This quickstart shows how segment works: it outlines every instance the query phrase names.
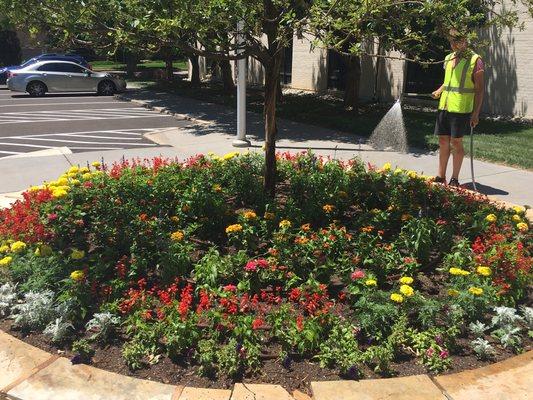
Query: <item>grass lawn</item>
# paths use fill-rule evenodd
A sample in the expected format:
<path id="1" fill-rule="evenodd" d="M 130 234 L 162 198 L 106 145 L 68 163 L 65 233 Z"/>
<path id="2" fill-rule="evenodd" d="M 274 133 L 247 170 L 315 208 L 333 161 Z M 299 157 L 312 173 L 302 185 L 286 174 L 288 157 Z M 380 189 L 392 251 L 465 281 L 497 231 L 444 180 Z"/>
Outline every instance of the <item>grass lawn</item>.
<path id="1" fill-rule="evenodd" d="M 362 106 L 359 115 L 343 109 L 341 100 L 332 96 L 320 96 L 313 94 L 285 94 L 282 103 L 278 105 L 278 117 L 352 133 L 365 137 L 369 136 L 388 109 L 373 105 Z M 525 169 L 533 170 L 533 125 L 511 122 L 482 120 L 474 132 L 474 150 L 475 158 Z M 424 151 L 433 151 L 438 149 L 438 138 L 433 134 L 435 119 L 435 112 L 427 112 L 406 108 L 404 110 L 404 117 L 408 133 L 409 145 Z M 224 94 L 221 87 L 217 85 L 204 85 L 200 88 L 191 88 L 187 82 L 178 82 L 170 86 L 158 86 L 154 83 L 147 83 L 146 86 L 168 91 L 181 95 L 236 107 L 236 99 L 234 94 L 230 95 Z M 248 92 L 248 109 L 258 112 L 262 112 L 263 91 L 251 89 Z M 469 137 L 465 137 L 465 149 L 469 155 Z"/>
<path id="2" fill-rule="evenodd" d="M 106 60 L 104 61 L 95 61 L 91 63 L 94 70 L 126 70 L 126 64 L 110 60 Z M 165 68 L 165 62 L 160 60 L 144 60 L 136 65 L 138 69 L 154 68 L 158 69 L 161 68 Z M 187 61 L 183 60 L 175 61 L 173 63 L 174 68 L 182 70 L 187 69 Z"/>

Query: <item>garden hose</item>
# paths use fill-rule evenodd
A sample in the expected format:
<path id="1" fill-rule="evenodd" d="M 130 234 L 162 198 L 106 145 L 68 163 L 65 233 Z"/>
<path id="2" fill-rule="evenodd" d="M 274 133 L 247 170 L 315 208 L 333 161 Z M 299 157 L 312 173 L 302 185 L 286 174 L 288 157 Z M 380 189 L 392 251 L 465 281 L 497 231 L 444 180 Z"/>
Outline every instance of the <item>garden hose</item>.
<path id="1" fill-rule="evenodd" d="M 470 139 L 470 157 L 471 175 L 473 188 L 476 192 L 477 190 L 475 179 L 474 171 L 473 144 L 473 126 L 471 126 Z"/>

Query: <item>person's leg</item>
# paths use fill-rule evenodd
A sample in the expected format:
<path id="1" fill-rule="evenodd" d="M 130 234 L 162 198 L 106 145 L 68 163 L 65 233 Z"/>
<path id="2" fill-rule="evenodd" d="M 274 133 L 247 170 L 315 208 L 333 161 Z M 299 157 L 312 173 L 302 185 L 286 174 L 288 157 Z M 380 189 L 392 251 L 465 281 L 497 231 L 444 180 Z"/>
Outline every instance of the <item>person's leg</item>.
<path id="1" fill-rule="evenodd" d="M 452 178 L 458 179 L 464 157 L 463 138 L 459 137 L 460 138 L 451 138 L 451 142 L 453 149 L 453 167 Z"/>
<path id="2" fill-rule="evenodd" d="M 441 134 L 439 137 L 439 169 L 438 176 L 445 181 L 446 179 L 446 170 L 450 155 L 450 136 Z"/>

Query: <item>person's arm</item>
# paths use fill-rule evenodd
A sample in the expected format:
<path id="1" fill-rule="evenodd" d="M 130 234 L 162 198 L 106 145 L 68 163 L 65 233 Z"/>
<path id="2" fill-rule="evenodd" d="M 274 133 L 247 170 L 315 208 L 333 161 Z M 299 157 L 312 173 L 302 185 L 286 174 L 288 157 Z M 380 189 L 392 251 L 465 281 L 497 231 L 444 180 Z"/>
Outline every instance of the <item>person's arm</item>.
<path id="1" fill-rule="evenodd" d="M 475 128 L 479 122 L 479 116 L 481 109 L 483 101 L 484 93 L 484 70 L 480 70 L 475 73 L 473 78 L 474 82 L 475 93 L 474 102 L 474 108 L 471 116 L 470 125 Z"/>
<path id="2" fill-rule="evenodd" d="M 434 99 L 436 99 L 440 98 L 441 95 L 444 88 L 444 84 L 442 84 L 438 89 L 431 94 Z"/>

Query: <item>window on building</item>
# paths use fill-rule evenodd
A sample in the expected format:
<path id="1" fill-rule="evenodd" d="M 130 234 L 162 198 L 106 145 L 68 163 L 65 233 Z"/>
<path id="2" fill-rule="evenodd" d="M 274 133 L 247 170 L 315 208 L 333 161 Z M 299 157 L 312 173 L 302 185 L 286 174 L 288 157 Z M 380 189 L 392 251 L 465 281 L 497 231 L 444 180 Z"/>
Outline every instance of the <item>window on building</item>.
<path id="1" fill-rule="evenodd" d="M 292 38 L 288 46 L 284 48 L 284 52 L 283 59 L 280 72 L 280 82 L 286 85 L 290 85 L 292 81 L 292 71 L 293 49 L 293 41 Z"/>
<path id="2" fill-rule="evenodd" d="M 343 58 L 339 53 L 332 50 L 328 50 L 328 58 L 327 62 L 328 70 L 328 89 L 345 90 L 346 86 L 347 65 Z"/>
<path id="3" fill-rule="evenodd" d="M 407 62 L 406 72 L 405 89 L 405 93 L 413 93 L 426 94 L 431 93 L 437 89 L 443 82 L 444 78 L 444 69 L 442 63 L 438 64 L 424 65 L 412 62 Z M 438 54 L 432 54 L 432 58 L 439 60 L 443 60 L 446 55 L 443 51 Z"/>

